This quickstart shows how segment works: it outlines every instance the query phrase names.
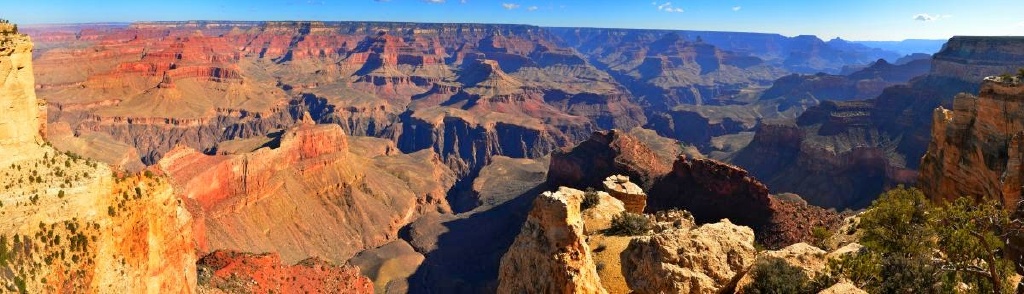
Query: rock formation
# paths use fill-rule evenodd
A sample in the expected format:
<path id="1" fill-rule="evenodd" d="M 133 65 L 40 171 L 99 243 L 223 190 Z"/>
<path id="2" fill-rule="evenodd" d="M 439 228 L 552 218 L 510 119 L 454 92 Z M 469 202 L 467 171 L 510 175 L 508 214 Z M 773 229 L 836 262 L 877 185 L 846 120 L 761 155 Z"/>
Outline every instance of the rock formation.
<path id="1" fill-rule="evenodd" d="M 648 188 L 653 185 L 657 178 L 669 172 L 672 167 L 661 159 L 645 144 L 635 137 L 619 130 L 593 133 L 590 139 L 573 148 L 568 148 L 555 152 L 552 156 L 547 182 L 551 187 L 566 186 L 579 188 L 596 187 L 602 187 L 605 179 L 613 175 L 624 175 L 637 182 L 639 186 Z"/>
<path id="2" fill-rule="evenodd" d="M 232 155 L 206 155 L 185 147 L 174 149 L 160 161 L 159 168 L 169 176 L 179 195 L 198 219 L 197 228 L 205 237 L 198 242 L 202 250 L 230 249 L 248 252 L 278 252 L 286 263 L 293 263 L 311 256 L 318 256 L 337 263 L 343 262 L 362 250 L 376 247 L 397 239 L 398 230 L 425 212 L 450 212 L 444 196 L 455 180 L 437 156 L 428 150 L 416 153 L 369 158 L 351 153 L 348 148 L 348 138 L 338 125 L 317 125 L 307 122 L 281 133 L 279 137 L 266 138 L 266 142 L 247 144 L 259 149 Z M 287 218 L 288 222 L 274 221 Z"/>
<path id="3" fill-rule="evenodd" d="M 336 266 L 321 259 L 309 258 L 290 266 L 281 264 L 281 258 L 275 254 L 251 254 L 227 251 L 215 251 L 198 260 L 199 280 L 199 291 L 205 293 L 371 293 L 375 293 L 370 280 L 360 275 L 356 268 Z"/>
<path id="4" fill-rule="evenodd" d="M 28 293 L 61 292 L 123 293 L 194 292 L 196 281 L 195 261 L 196 255 L 191 216 L 176 197 L 166 179 L 147 176 L 118 176 L 108 166 L 84 159 L 77 155 L 59 152 L 41 140 L 42 125 L 37 116 L 38 106 L 32 80 L 31 49 L 33 45 L 27 37 L 9 30 L 10 25 L 2 24 L 0 29 L 0 106 L 4 111 L 0 124 L 0 159 L 3 163 L 0 173 L 5 184 L 0 191 L 0 255 L 0 286 L 4 291 Z"/>
<path id="5" fill-rule="evenodd" d="M 647 196 L 641 188 L 634 183 L 630 182 L 629 177 L 621 175 L 615 175 L 606 178 L 603 184 L 605 190 L 613 197 L 623 202 L 626 210 L 633 213 L 643 213 L 647 202 Z"/>
<path id="6" fill-rule="evenodd" d="M 9 155 L 0 159 L 0 166 L 5 166 L 18 159 L 22 156 L 30 157 L 38 152 L 38 144 L 42 143 L 38 113 L 39 108 L 34 89 L 35 85 L 33 71 L 32 56 L 33 44 L 28 36 L 13 31 L 13 27 L 0 27 L 0 87 L 0 94 L 3 98 L 0 102 L 0 110 L 3 110 L 5 116 L 0 123 L 0 153 Z"/>
<path id="7" fill-rule="evenodd" d="M 804 203 L 784 201 L 770 195 L 766 186 L 740 168 L 710 159 L 693 159 L 681 156 L 676 162 L 672 171 L 662 178 L 649 193 L 648 211 L 656 211 L 676 208 L 692 211 L 698 223 L 707 223 L 726 218 L 738 224 L 752 227 L 756 233 L 758 241 L 770 248 L 778 248 L 806 240 L 811 237 L 811 228 L 818 226 L 831 229 L 840 226 L 841 218 L 835 212 Z"/>
<path id="8" fill-rule="evenodd" d="M 912 79 L 908 85 L 898 85 L 886 88 L 876 99 L 861 101 L 825 103 L 806 112 L 793 122 L 763 124 L 751 144 L 737 154 L 733 162 L 748 168 L 754 174 L 762 178 L 777 192 L 793 192 L 805 197 L 811 204 L 840 208 L 854 208 L 865 207 L 884 189 L 900 184 L 912 184 L 923 177 L 916 174 L 921 158 L 929 146 L 934 109 L 939 106 L 950 107 L 954 96 L 961 92 L 976 93 L 985 77 L 1014 71 L 1024 64 L 1024 57 L 1019 49 L 1024 45 L 1024 38 L 1012 37 L 954 37 L 931 59 L 931 69 L 927 75 Z"/>
<path id="9" fill-rule="evenodd" d="M 994 78 L 985 80 L 978 96 L 963 94 L 956 96 L 951 110 L 940 107 L 935 110 L 932 137 L 928 150 L 921 160 L 920 175 L 918 183 L 924 193 L 933 199 L 949 201 L 961 197 L 996 200 L 1012 210 L 1024 199 L 1021 188 L 1024 183 L 1024 149 L 1022 143 L 1024 135 L 1024 87 L 1011 81 L 1004 82 Z"/>
<path id="10" fill-rule="evenodd" d="M 585 240 L 583 219 L 580 213 L 580 205 L 584 196 L 582 191 L 566 188 L 562 188 L 554 192 L 546 192 L 534 201 L 534 206 L 520 234 L 502 259 L 499 277 L 498 293 L 521 293 L 526 292 L 549 293 L 608 293 L 601 285 L 591 253 L 591 249 Z"/>
<path id="11" fill-rule="evenodd" d="M 633 240 L 622 254 L 622 270 L 631 289 L 640 293 L 721 293 L 730 291 L 738 280 L 754 262 L 756 251 L 753 246 L 754 234 L 750 228 L 734 225 L 726 220 L 720 223 L 709 224 L 694 228 L 682 228 L 667 230 L 652 236 Z"/>

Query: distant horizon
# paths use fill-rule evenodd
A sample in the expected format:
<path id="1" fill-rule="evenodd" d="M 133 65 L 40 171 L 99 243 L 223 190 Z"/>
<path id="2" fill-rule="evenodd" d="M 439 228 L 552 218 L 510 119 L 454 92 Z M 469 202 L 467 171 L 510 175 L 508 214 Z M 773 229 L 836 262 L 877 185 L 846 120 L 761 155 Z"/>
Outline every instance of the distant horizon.
<path id="1" fill-rule="evenodd" d="M 917 41 L 947 41 L 951 38 L 964 36 L 977 37 L 1024 37 L 1011 35 L 1007 36 L 963 35 L 955 35 L 948 38 L 925 39 L 879 40 L 867 40 L 849 39 L 841 37 L 825 38 L 819 35 L 805 34 L 790 35 L 774 32 L 740 31 L 704 30 L 660 28 L 603 27 L 593 26 L 547 26 L 523 23 L 499 23 L 477 22 L 428 22 L 404 21 L 358 20 L 242 20 L 219 19 L 190 19 L 186 20 L 150 20 L 128 21 L 94 22 L 39 23 L 32 23 L 24 24 L 13 22 L 26 29 L 30 29 L 51 26 L 101 25 L 129 25 L 137 23 L 173 23 L 196 22 L 233 22 L 246 23 L 275 22 L 314 22 L 337 23 L 404 23 L 427 24 L 468 24 L 491 25 L 512 25 L 529 26 L 543 28 L 568 28 L 597 29 L 634 30 L 677 31 L 704 32 L 739 33 L 778 35 L 789 38 L 800 36 L 814 36 L 824 41 L 832 40 L 837 38 L 849 42 L 894 42 Z"/>
<path id="2" fill-rule="evenodd" d="M 168 21 L 214 19 L 245 21 L 357 21 L 379 21 L 425 23 L 460 23 L 523 24 L 546 27 L 612 28 L 764 33 L 788 36 L 813 35 L 825 40 L 837 38 L 861 41 L 946 40 L 954 36 L 1007 36 L 1024 35 L 1024 16 L 1009 7 L 1017 7 L 1020 3 L 1009 0 L 994 0 L 981 4 L 958 0 L 936 0 L 926 3 L 865 0 L 855 2 L 798 0 L 767 2 L 747 0 L 708 1 L 660 0 L 348 0 L 180 0 L 173 3 L 124 0 L 92 1 L 47 0 L 7 4 L 0 17 L 24 25 L 90 23 L 127 23 L 143 21 Z"/>

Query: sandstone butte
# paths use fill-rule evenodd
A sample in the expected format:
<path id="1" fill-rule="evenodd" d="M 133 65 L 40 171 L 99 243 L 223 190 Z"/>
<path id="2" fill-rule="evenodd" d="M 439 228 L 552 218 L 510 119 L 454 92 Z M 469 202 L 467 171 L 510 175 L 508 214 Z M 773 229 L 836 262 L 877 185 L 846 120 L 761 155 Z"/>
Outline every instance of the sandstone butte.
<path id="1" fill-rule="evenodd" d="M 1024 115 L 1024 88 L 1019 81 L 1004 81 L 997 77 L 986 79 L 981 88 L 979 95 L 962 94 L 955 97 L 952 109 L 935 108 L 933 119 L 932 140 L 921 162 L 919 185 L 925 194 L 937 200 L 949 201 L 961 197 L 981 198 L 998 201 L 1010 210 L 1016 209 L 1023 198 L 1021 188 L 1024 183 Z"/>
<path id="2" fill-rule="evenodd" d="M 194 292 L 196 283 L 195 263 L 196 255 L 192 231 L 192 218 L 174 194 L 166 179 L 139 176 L 115 177 L 108 166 L 55 150 L 42 140 L 41 134 L 45 121 L 41 118 L 33 84 L 32 43 L 27 36 L 17 34 L 9 24 L 0 24 L 0 107 L 4 113 L 0 118 L 0 172 L 5 186 L 0 194 L 0 288 L 31 293 L 54 292 L 132 293 Z"/>

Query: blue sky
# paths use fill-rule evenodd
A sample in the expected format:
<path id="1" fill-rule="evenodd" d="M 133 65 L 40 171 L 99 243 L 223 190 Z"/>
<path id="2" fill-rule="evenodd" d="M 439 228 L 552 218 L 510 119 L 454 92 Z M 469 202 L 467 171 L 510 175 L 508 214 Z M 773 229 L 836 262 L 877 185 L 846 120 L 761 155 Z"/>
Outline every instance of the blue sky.
<path id="1" fill-rule="evenodd" d="M 550 26 L 644 28 L 733 31 L 780 33 L 788 36 L 810 34 L 829 39 L 837 36 L 850 40 L 946 39 L 954 35 L 1024 35 L 1024 4 L 1018 0 L 986 0 L 983 5 L 975 0 L 825 0 L 759 1 L 732 0 L 448 0 L 233 0 L 126 1 L 122 0 L 32 0 L 3 4 L 0 16 L 21 24 L 99 22 L 125 22 L 147 20 L 319 20 L 510 23 Z"/>

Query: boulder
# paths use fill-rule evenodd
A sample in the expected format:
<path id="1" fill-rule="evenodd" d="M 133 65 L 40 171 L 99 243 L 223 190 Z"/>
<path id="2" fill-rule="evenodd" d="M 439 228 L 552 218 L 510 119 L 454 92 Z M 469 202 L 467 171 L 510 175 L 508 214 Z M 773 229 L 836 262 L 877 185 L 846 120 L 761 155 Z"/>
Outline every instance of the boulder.
<path id="1" fill-rule="evenodd" d="M 693 229 L 683 228 L 667 230 L 648 237 L 638 238 L 632 241 L 622 254 L 623 273 L 630 288 L 639 293 L 720 293 L 732 291 L 737 281 L 755 261 L 754 234 L 750 228 L 735 225 L 725 219 L 722 222 L 704 225 Z"/>
<path id="2" fill-rule="evenodd" d="M 613 197 L 623 202 L 627 211 L 634 213 L 643 213 L 646 206 L 647 195 L 639 186 L 631 182 L 628 176 L 620 175 L 614 175 L 605 179 L 603 185 L 606 191 Z"/>

